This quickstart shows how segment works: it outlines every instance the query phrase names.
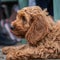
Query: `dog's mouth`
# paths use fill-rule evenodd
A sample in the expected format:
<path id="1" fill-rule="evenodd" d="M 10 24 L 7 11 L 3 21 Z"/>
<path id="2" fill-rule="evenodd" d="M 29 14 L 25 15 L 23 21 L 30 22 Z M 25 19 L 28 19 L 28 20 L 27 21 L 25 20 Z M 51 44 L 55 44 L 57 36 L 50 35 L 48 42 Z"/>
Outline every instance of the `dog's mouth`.
<path id="1" fill-rule="evenodd" d="M 20 38 L 24 38 L 26 33 L 28 29 L 24 28 L 20 28 L 19 26 L 19 29 L 17 25 L 11 25 L 11 27 L 10 28 L 12 33 L 16 36 Z"/>
<path id="2" fill-rule="evenodd" d="M 25 33 L 16 31 L 15 30 L 11 30 L 12 33 L 16 36 L 20 38 L 24 38 L 25 37 Z"/>

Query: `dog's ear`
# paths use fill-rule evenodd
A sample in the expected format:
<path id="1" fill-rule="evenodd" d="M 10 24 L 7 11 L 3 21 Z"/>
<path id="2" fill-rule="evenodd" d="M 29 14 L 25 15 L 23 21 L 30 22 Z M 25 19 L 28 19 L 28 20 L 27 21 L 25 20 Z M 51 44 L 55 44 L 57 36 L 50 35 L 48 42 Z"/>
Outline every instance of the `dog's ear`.
<path id="1" fill-rule="evenodd" d="M 42 15 L 43 14 L 39 14 L 36 16 L 35 14 L 34 19 L 35 19 L 31 25 L 31 26 L 27 32 L 25 36 L 25 37 L 28 41 L 29 43 L 34 45 L 38 43 L 37 42 L 44 38 L 45 36 L 48 32 L 48 24 L 46 20 L 46 16 Z"/>

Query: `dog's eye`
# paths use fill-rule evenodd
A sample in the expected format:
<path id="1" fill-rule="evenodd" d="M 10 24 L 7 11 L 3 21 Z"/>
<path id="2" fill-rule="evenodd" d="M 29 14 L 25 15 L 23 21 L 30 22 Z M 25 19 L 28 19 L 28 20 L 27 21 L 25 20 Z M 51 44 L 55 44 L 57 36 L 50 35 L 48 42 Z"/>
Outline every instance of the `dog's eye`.
<path id="1" fill-rule="evenodd" d="M 26 20 L 25 16 L 22 16 L 22 20 L 25 21 L 26 21 Z"/>
<path id="2" fill-rule="evenodd" d="M 24 23 L 24 25 L 27 21 L 25 17 L 26 16 L 22 16 L 22 20 Z"/>

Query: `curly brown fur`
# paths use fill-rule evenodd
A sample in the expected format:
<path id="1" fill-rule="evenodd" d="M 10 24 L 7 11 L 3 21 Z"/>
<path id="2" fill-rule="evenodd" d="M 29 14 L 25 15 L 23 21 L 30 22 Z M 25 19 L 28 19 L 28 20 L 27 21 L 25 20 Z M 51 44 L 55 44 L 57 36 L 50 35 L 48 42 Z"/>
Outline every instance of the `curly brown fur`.
<path id="1" fill-rule="evenodd" d="M 10 52 L 14 52 L 13 51 L 22 49 L 28 44 L 22 44 L 24 45 L 16 46 L 9 46 L 5 47 L 1 50 L 4 52 L 2 53 L 6 55 L 7 54 Z"/>
<path id="2" fill-rule="evenodd" d="M 6 50 L 4 47 L 3 51 L 5 52 L 6 51 L 10 51 L 8 52 L 7 53 L 7 58 L 5 59 L 10 60 L 27 60 L 32 59 L 33 60 L 33 57 L 35 59 L 40 58 L 38 59 L 43 58 L 60 58 L 60 21 L 59 21 L 55 23 L 51 17 L 51 16 L 48 15 L 46 11 L 45 13 L 45 10 L 43 10 L 38 7 L 38 10 L 36 7 L 28 7 L 30 8 L 24 8 L 24 9 L 20 10 L 18 14 L 16 20 L 11 24 L 16 28 L 12 31 L 17 34 L 14 35 L 18 34 L 16 35 L 18 36 L 22 36 L 22 34 L 23 32 L 24 37 L 27 39 L 28 43 L 28 44 L 23 46 L 22 48 L 18 47 L 19 48 L 16 47 L 12 48 L 11 46 L 9 49 L 9 46 Z M 24 15 L 26 17 L 26 21 L 30 21 L 28 22 L 30 23 L 27 22 L 26 25 L 28 23 L 29 25 L 30 26 L 26 28 L 26 26 L 24 29 L 23 25 L 24 27 L 25 25 L 26 24 L 22 25 L 23 24 L 21 20 L 21 15 Z M 26 9 L 27 10 L 27 14 L 25 10 Z M 15 51 L 13 51 L 9 50 L 11 49 Z M 22 12 L 23 10 L 24 12 L 25 13 Z M 34 9 L 36 8 L 36 10 Z M 23 18 L 22 20 L 24 20 Z M 31 20 L 32 18 L 32 22 Z M 22 29 L 22 33 L 21 32 Z M 37 12 L 38 11 L 40 12 Z M 35 46 L 32 46 L 33 45 Z"/>
<path id="3" fill-rule="evenodd" d="M 31 26 L 26 34 L 26 37 L 25 37 L 28 41 L 30 43 L 34 45 L 35 44 L 36 45 L 38 41 L 44 38 L 44 37 L 48 32 L 48 24 L 45 18 L 42 14 L 37 15 L 39 16 L 34 16 L 36 17 L 34 22 L 33 22 Z"/>

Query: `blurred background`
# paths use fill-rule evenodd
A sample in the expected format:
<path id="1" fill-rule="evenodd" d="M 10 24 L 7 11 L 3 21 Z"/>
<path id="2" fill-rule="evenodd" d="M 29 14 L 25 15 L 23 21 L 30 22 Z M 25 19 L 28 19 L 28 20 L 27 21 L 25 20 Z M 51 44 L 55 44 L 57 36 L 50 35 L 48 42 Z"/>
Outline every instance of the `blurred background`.
<path id="1" fill-rule="evenodd" d="M 11 33 L 10 30 L 10 24 L 12 21 L 16 19 L 16 15 L 18 10 L 22 9 L 23 7 L 30 6 L 35 6 L 35 5 L 39 6 L 43 9 L 47 8 L 47 10 L 52 17 L 53 17 L 55 21 L 59 19 L 60 19 L 60 14 L 59 10 L 60 12 L 59 4 L 58 4 L 60 1 L 60 0 L 0 0 L 0 45 L 16 45 L 17 43 L 21 43 L 22 44 L 26 43 L 26 40 L 24 39 L 18 38 Z"/>

